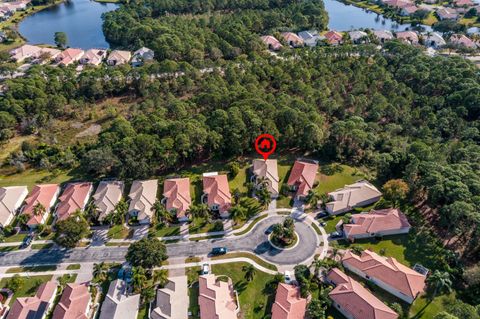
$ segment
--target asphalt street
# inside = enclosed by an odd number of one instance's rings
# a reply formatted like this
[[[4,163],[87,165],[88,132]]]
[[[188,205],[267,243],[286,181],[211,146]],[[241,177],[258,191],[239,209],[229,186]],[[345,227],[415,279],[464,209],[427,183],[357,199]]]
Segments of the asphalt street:
[[[224,246],[230,251],[248,251],[260,256],[273,263],[280,265],[291,265],[299,263],[314,255],[317,244],[317,235],[311,227],[301,222],[295,222],[295,230],[299,237],[299,244],[290,250],[277,250],[269,244],[265,230],[272,225],[283,221],[285,216],[272,216],[261,221],[247,234],[243,236],[224,238],[195,242],[181,242],[167,245],[167,252],[170,257],[184,257],[205,255],[209,253],[213,247]],[[0,253],[0,266],[14,266],[38,264],[47,264],[93,262],[124,262],[128,247],[102,246],[98,247],[78,248],[69,250],[63,249],[54,249],[32,250],[5,252]]]

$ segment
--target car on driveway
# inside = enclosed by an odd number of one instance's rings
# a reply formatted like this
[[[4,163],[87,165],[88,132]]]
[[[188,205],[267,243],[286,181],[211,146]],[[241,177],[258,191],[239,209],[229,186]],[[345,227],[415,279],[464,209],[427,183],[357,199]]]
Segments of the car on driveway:
[[[343,233],[341,232],[336,231],[330,234],[330,238],[334,239],[343,237]]]
[[[215,256],[219,255],[223,255],[227,253],[227,251],[228,251],[226,247],[214,247],[211,252],[211,255]]]
[[[290,284],[292,283],[292,279],[290,271],[285,271],[284,274],[284,280],[286,284]]]
[[[327,225],[325,222],[321,222],[320,224],[323,228],[324,227]]]
[[[201,274],[204,275],[208,275],[210,271],[209,265],[206,263],[202,265]]]
[[[21,245],[22,250],[23,249],[29,247],[32,242],[34,237],[34,233],[30,233],[29,235],[25,237]]]
[[[316,218],[319,219],[323,218],[328,216],[328,213],[324,212],[321,212],[317,214]]]

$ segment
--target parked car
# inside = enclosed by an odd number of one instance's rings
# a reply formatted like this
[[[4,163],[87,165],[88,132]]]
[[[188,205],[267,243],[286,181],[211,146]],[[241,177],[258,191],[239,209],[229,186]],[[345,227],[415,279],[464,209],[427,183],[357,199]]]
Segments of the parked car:
[[[328,216],[328,213],[324,212],[321,212],[317,214],[316,218],[319,219],[323,218]]]
[[[343,233],[341,232],[336,231],[330,234],[331,239],[332,238],[339,238],[343,237]]]
[[[24,248],[25,248],[29,247],[33,240],[34,236],[33,232],[32,234],[31,232],[29,235],[25,237],[21,245],[22,250]]]
[[[211,252],[211,255],[215,256],[218,255],[222,255],[226,254],[228,250],[227,249],[226,247],[214,247]]]
[[[286,284],[290,284],[292,283],[292,279],[290,271],[285,271],[284,274],[284,280]]]
[[[272,233],[273,229],[273,225],[270,225],[265,231],[265,235],[270,235]]]
[[[321,222],[320,224],[323,228],[324,226],[325,228],[326,224],[325,222]]]
[[[208,275],[209,273],[209,265],[205,263],[205,264],[202,265],[202,267],[201,271],[202,275]]]

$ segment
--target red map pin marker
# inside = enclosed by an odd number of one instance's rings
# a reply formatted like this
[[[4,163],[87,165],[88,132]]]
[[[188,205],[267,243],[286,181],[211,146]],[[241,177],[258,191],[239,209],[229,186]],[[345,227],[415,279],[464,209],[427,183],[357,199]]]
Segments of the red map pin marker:
[[[256,151],[264,158],[265,162],[271,154],[275,151],[276,147],[276,141],[272,135],[268,134],[261,134],[256,138],[255,143],[255,147]]]

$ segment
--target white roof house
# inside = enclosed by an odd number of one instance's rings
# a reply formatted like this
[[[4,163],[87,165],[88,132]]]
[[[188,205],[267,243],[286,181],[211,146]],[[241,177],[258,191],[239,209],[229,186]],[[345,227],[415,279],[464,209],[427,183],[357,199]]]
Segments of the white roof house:
[[[156,180],[134,181],[132,184],[129,196],[130,200],[131,199],[129,207],[129,214],[138,218],[139,223],[144,224],[149,224],[154,214],[152,208],[156,200],[157,194],[158,185],[158,181]]]
[[[373,33],[378,40],[382,43],[387,42],[385,41],[393,40],[394,38],[393,34],[391,31],[385,30],[374,30]]]
[[[424,37],[425,45],[429,47],[438,48],[443,46],[446,45],[446,41],[444,39],[439,33],[435,32],[431,32],[424,35]]]
[[[131,63],[134,66],[140,66],[146,61],[150,61],[154,59],[154,51],[148,48],[144,47],[143,47],[133,53],[133,57]]]
[[[93,197],[96,208],[99,213],[98,221],[103,221],[107,215],[111,213],[115,208],[119,201],[121,200],[124,188],[124,183],[120,181],[101,181]]]
[[[326,204],[327,213],[334,215],[340,214],[351,210],[356,207],[366,206],[376,202],[381,198],[382,194],[375,186],[364,180],[362,180],[350,185],[347,185],[343,188],[327,194],[334,200]]]
[[[187,280],[187,276],[180,276],[178,277],[170,277],[167,285],[163,288],[157,290],[157,295],[155,303],[155,307],[150,314],[151,319],[188,319],[188,307],[189,301]]]
[[[264,160],[262,159],[254,159],[253,162],[252,172],[253,174],[252,179],[256,182],[257,186],[261,181],[265,181],[268,185],[267,187],[273,198],[278,197],[279,193],[279,179],[277,165],[277,160],[273,159]]]
[[[109,55],[107,59],[107,64],[113,66],[118,65],[125,64],[129,62],[131,58],[131,52],[127,51],[115,50],[113,50]]]
[[[316,46],[320,38],[318,32],[314,30],[309,30],[311,31],[302,31],[298,33],[298,36],[303,39],[305,45],[312,47]]]
[[[10,224],[14,217],[16,212],[21,206],[23,202],[28,194],[27,186],[12,186],[8,187],[0,187],[0,226],[4,227]]]
[[[139,307],[140,301],[140,294],[129,295],[126,282],[122,280],[118,279],[111,282],[108,292],[102,305],[100,314],[99,319],[136,319],[138,314]]]
[[[359,43],[364,42],[368,40],[368,35],[366,32],[358,30],[354,30],[349,32],[348,33],[352,42],[355,43]]]

